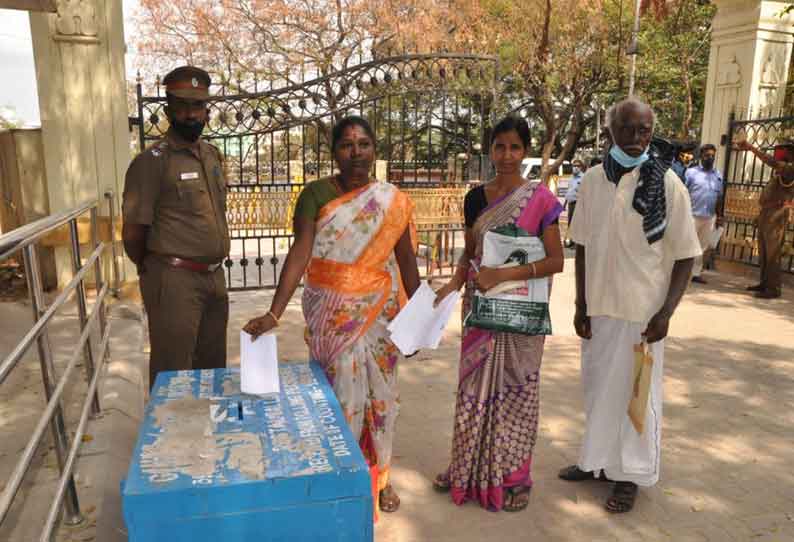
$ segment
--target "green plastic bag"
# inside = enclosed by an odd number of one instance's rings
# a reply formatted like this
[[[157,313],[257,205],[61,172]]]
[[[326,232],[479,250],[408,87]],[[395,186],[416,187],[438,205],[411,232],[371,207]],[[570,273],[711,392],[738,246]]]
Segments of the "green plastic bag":
[[[465,325],[489,330],[534,335],[551,335],[551,326],[548,302],[549,298],[549,277],[500,284],[485,293],[477,291],[473,296],[471,310],[465,321]],[[484,239],[482,266],[491,267],[507,267],[526,264],[541,260],[547,256],[541,239],[514,225],[506,225],[487,232]]]

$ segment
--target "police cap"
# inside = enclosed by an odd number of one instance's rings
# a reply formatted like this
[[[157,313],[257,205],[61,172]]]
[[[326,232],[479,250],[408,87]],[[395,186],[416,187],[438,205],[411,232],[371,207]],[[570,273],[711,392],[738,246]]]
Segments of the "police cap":
[[[209,98],[209,89],[211,82],[211,78],[207,72],[199,68],[192,66],[181,66],[171,71],[164,77],[163,82],[167,93],[180,98],[193,99],[205,99]]]

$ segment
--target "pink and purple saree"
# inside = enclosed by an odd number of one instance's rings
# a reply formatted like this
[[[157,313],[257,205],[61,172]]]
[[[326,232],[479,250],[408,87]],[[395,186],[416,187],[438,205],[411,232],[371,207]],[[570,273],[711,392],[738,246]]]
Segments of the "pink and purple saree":
[[[537,435],[539,407],[539,373],[546,336],[532,336],[466,327],[463,334],[450,466],[447,472],[453,501],[459,505],[469,499],[476,499],[485,508],[496,511],[503,508],[505,490],[513,486],[532,486],[530,470],[533,450]],[[490,204],[478,217],[473,227],[476,240],[475,261],[481,260],[483,238],[486,232],[503,225],[516,224],[531,234],[540,236],[545,228],[557,220],[563,208],[545,185],[532,186],[527,182],[508,195]],[[474,270],[470,267],[463,300],[463,317],[469,313],[474,288]]]

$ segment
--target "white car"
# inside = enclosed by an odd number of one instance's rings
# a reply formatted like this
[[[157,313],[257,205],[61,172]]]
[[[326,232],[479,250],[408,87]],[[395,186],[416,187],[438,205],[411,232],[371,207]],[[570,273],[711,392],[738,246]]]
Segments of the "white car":
[[[552,179],[550,185],[556,186],[556,195],[559,197],[564,197],[568,186],[569,178],[572,174],[572,164],[568,161],[564,161],[559,167],[556,175],[552,175]],[[539,180],[542,162],[542,158],[526,158],[522,161],[521,170],[521,175],[530,180]]]

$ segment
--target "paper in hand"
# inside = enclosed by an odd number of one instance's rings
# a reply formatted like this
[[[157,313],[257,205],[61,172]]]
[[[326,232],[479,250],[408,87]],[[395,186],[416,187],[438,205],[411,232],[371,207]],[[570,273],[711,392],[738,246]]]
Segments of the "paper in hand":
[[[426,281],[422,281],[420,286],[406,305],[389,325],[387,329],[391,334],[391,340],[404,355],[410,355],[423,348],[434,349],[438,347],[444,331],[460,297],[459,292],[453,292],[441,301],[438,306],[434,307],[436,294]]]
[[[720,226],[714,230],[711,235],[710,243],[708,247],[715,250],[725,230],[724,226]]]
[[[280,392],[276,336],[272,334],[266,334],[259,336],[254,342],[248,333],[242,330],[240,334],[241,370],[241,389],[242,393],[257,395],[276,394]]]

